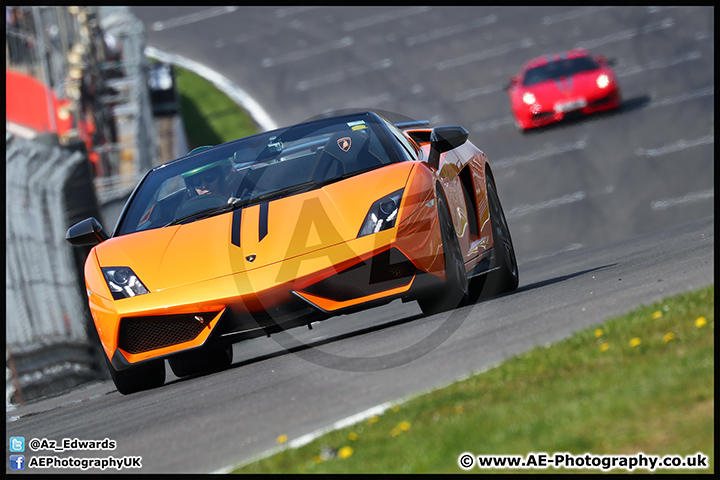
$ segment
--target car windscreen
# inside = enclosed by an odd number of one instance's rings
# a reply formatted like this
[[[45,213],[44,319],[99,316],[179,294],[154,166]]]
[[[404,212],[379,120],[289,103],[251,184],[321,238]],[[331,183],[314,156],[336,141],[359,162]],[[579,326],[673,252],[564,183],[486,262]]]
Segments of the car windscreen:
[[[115,232],[116,236],[197,220],[247,205],[306,191],[370,170],[400,161],[388,145],[375,118],[369,115],[359,115],[311,122],[252,136],[192,154],[154,169],[148,173],[131,197]]]
[[[578,57],[580,58],[562,59],[557,61],[553,61],[548,64],[529,69],[524,75],[522,85],[529,86],[547,81],[571,76],[584,71],[591,71],[596,70],[601,67],[596,61],[589,57]]]

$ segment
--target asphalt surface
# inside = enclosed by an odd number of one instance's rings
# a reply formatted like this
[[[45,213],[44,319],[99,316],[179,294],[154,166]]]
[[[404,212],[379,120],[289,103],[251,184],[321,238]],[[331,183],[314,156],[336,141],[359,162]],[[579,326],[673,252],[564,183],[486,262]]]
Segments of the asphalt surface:
[[[606,319],[681,292],[714,282],[714,217],[710,217],[608,246],[572,251],[522,265],[523,282],[517,292],[439,315],[423,317],[416,305],[395,303],[372,310],[315,324],[313,330],[297,329],[284,334],[236,345],[234,366],[222,372],[180,380],[168,373],[165,387],[123,397],[110,382],[95,384],[62,396],[46,399],[7,413],[6,436],[23,436],[28,446],[32,440],[114,440],[118,445],[111,451],[25,451],[26,461],[43,456],[83,458],[141,457],[142,473],[202,473],[223,471],[277,448],[276,439],[283,434],[292,442],[369,410],[446,384],[536,346],[552,343],[579,329],[599,324]],[[37,471],[80,473],[80,469],[51,469]]]
[[[551,8],[474,8],[136,7],[131,10],[145,22],[148,46],[206,65],[232,81],[257,102],[278,126],[291,124],[330,110],[371,107],[438,124],[465,125],[472,141],[489,155],[516,248],[521,280],[519,291],[442,315],[423,317],[417,305],[398,303],[317,324],[313,330],[301,329],[235,346],[235,363],[228,371],[179,381],[169,373],[166,387],[123,397],[107,382],[7,412],[7,437],[113,439],[118,447],[111,452],[25,452],[28,458],[39,454],[82,457],[142,456],[143,473],[218,472],[274,448],[279,434],[294,440],[367,410],[445,384],[525,350],[559,340],[577,330],[661,298],[714,283],[714,10],[708,7]],[[624,109],[524,135],[515,130],[503,84],[528,58],[577,46],[614,58],[625,101]]]
[[[604,244],[714,213],[714,19],[712,7],[485,8],[479,7],[419,7],[260,8],[136,7],[131,10],[145,23],[148,46],[198,62],[226,77],[258,102],[279,127],[295,123],[328,111],[356,108],[375,108],[416,119],[430,119],[434,125],[462,125],[470,131],[470,139],[487,154],[495,170],[499,190],[521,261],[562,251]],[[624,100],[623,111],[522,135],[515,130],[504,85],[529,58],[581,46],[615,60]]]

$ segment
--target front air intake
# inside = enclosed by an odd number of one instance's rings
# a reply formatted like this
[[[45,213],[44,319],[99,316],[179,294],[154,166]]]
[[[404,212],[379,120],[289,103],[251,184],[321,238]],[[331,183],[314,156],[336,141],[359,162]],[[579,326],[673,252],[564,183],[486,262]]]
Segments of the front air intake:
[[[411,281],[417,270],[413,263],[408,260],[398,249],[392,248],[365,261],[361,262],[304,289],[301,291],[336,301],[344,301],[365,296],[406,285]]]
[[[199,313],[126,318],[121,320],[118,347],[132,354],[140,353],[186,342],[195,339],[216,315],[219,312],[203,312]]]

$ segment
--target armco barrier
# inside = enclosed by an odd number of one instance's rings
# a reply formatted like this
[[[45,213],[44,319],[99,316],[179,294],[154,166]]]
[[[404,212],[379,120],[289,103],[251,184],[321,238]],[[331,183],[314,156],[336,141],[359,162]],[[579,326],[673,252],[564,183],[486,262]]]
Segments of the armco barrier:
[[[73,247],[64,239],[69,226],[89,216],[100,217],[88,160],[83,154],[40,142],[6,135],[6,407],[62,391],[93,379],[108,378],[87,304],[82,269],[89,248],[79,249]]]

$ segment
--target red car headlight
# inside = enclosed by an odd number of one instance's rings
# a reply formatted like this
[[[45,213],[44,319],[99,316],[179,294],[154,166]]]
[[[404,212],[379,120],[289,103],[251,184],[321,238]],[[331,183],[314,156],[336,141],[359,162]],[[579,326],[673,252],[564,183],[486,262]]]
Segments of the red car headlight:
[[[602,89],[606,88],[610,85],[611,81],[608,75],[606,74],[602,74],[597,77],[596,82],[597,86]]]
[[[525,92],[527,93],[524,93],[522,98],[523,102],[527,104],[527,105],[531,105],[535,103],[536,102],[536,98],[533,93],[529,92]]]

